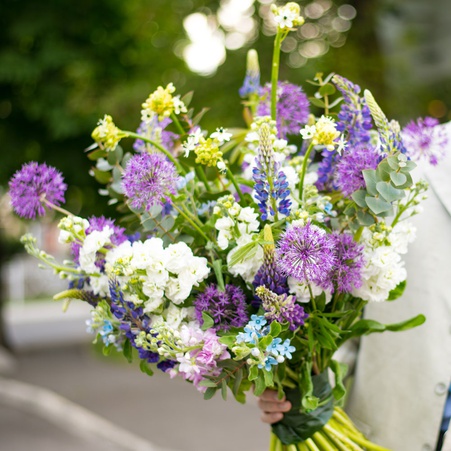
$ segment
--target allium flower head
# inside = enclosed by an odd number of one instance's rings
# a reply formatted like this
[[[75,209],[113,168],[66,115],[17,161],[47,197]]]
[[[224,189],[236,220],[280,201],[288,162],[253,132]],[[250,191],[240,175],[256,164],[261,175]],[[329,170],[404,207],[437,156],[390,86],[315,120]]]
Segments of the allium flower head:
[[[335,184],[342,192],[344,196],[348,197],[357,190],[365,188],[365,183],[362,171],[366,169],[376,169],[378,164],[381,160],[381,156],[375,148],[369,144],[360,144],[355,147],[347,150],[339,160],[335,167]]]
[[[284,30],[291,29],[295,27],[301,26],[304,22],[304,18],[300,14],[300,7],[298,3],[293,2],[289,2],[282,6],[278,7],[274,4],[271,5],[271,11],[274,15],[274,17],[279,29]]]
[[[401,132],[403,142],[407,150],[409,156],[416,161],[423,159],[428,160],[431,165],[436,165],[444,156],[449,144],[448,134],[444,128],[440,126],[437,119],[429,117],[419,118],[415,121],[411,121]]]
[[[248,316],[246,312],[246,302],[244,293],[240,288],[232,285],[226,285],[224,292],[219,291],[215,285],[209,285],[204,292],[198,295],[194,302],[196,316],[200,324],[203,324],[202,312],[206,312],[212,316],[214,321],[214,327],[218,329],[226,330],[232,327],[243,327],[248,321]]]
[[[65,202],[64,195],[67,188],[61,173],[53,167],[35,162],[30,162],[23,165],[21,169],[14,174],[9,183],[9,192],[11,199],[11,204],[16,214],[24,218],[33,219],[38,215],[41,216],[45,215],[44,205],[46,201],[57,206]]]
[[[125,132],[121,131],[114,123],[112,117],[109,115],[105,115],[104,118],[99,120],[97,127],[93,131],[91,135],[93,139],[97,142],[100,147],[108,151],[114,151],[121,139],[127,136]]]
[[[313,282],[325,288],[330,286],[329,274],[331,270],[336,262],[336,258],[334,252],[334,242],[324,230],[308,222],[305,226],[290,226],[281,237],[277,251],[277,264],[282,273],[292,277],[303,283]]]
[[[156,114],[161,121],[164,117],[168,117],[173,113],[178,114],[187,112],[186,106],[184,105],[179,96],[175,96],[171,95],[175,92],[175,88],[171,82],[164,88],[160,85],[147,99],[142,105],[142,121],[147,122],[151,121]]]
[[[280,138],[286,139],[287,135],[293,135],[298,134],[303,125],[308,122],[309,112],[309,102],[307,97],[301,87],[287,82],[279,82],[277,90],[277,126]],[[267,84],[262,89],[263,100],[259,104],[257,112],[259,116],[265,116],[270,114],[270,107],[271,85]]]
[[[146,153],[142,153],[133,156],[128,162],[123,174],[122,185],[125,195],[130,199],[130,203],[133,208],[144,208],[149,211],[152,206],[158,204],[163,204],[170,201],[168,194],[176,194],[176,189],[177,175],[175,167],[166,157],[159,153],[150,154]]]
[[[363,252],[364,246],[356,242],[350,234],[345,234],[333,233],[331,236],[335,244],[336,263],[333,269],[332,276],[333,279],[339,292],[343,292],[347,293],[351,292],[356,288],[360,288],[362,284],[363,270],[365,262]]]

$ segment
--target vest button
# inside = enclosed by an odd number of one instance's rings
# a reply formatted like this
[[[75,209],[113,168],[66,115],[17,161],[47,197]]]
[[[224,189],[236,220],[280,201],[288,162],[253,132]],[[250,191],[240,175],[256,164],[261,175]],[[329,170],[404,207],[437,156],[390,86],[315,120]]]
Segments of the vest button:
[[[442,395],[446,393],[448,388],[446,384],[442,382],[439,382],[435,387],[435,393],[438,395]]]

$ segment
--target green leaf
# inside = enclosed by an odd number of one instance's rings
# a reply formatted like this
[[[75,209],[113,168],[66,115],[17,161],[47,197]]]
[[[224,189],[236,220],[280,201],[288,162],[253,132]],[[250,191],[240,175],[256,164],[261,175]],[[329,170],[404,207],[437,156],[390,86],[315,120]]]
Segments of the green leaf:
[[[281,333],[282,327],[277,321],[273,321],[270,326],[270,330],[269,334],[273,337],[276,337]]]
[[[408,330],[412,328],[417,327],[421,325],[426,321],[426,317],[424,315],[420,314],[412,318],[402,322],[391,324],[386,325],[386,330],[393,331],[393,332],[404,331]]]
[[[392,186],[389,182],[384,182],[382,181],[377,183],[376,187],[381,196],[388,202],[390,203],[403,198],[405,195],[404,191],[403,191]]]
[[[229,348],[230,348],[235,345],[236,341],[236,336],[234,335],[227,335],[219,338],[219,342],[225,345]]]
[[[336,91],[335,86],[330,83],[326,83],[328,84],[323,85],[319,90],[320,95],[324,97],[324,96],[329,95],[333,95]]]
[[[406,183],[407,179],[406,175],[401,172],[391,172],[390,174],[390,178],[394,185],[397,186],[404,185],[402,184]]]
[[[389,165],[393,170],[397,171],[399,168],[399,161],[397,157],[398,156],[390,156],[392,157],[387,157],[386,160]]]
[[[335,378],[335,384],[332,392],[335,399],[337,401],[341,400],[346,394],[346,389],[343,383],[343,380],[346,374],[347,370],[347,365],[336,361],[331,359],[330,364],[330,368],[334,374]]]
[[[405,166],[401,167],[400,169],[403,173],[410,172],[417,167],[417,165],[414,161],[410,160],[408,160],[405,162]]]
[[[242,379],[243,381],[243,370],[244,369],[240,368],[235,372],[235,378],[233,386],[232,391],[235,397],[236,397],[240,390]]]
[[[202,379],[204,380],[200,381],[198,385],[204,387],[212,387],[217,388],[217,383],[209,379]]]
[[[215,260],[212,265],[215,273],[219,290],[222,292],[225,290],[225,286],[222,271],[222,267],[223,265],[222,260],[218,259],[220,260]]]
[[[103,355],[106,356],[110,355],[113,348],[112,344],[107,346],[103,346],[102,351]]]
[[[357,218],[360,224],[368,227],[375,223],[375,220],[373,216],[367,212],[360,210],[357,213]]]
[[[96,181],[102,184],[106,184],[110,182],[111,180],[111,173],[100,170],[96,168],[93,168],[92,170]]]
[[[258,367],[255,365],[254,365],[250,367],[249,371],[249,375],[248,379],[251,381],[253,381],[257,379],[258,375]]]
[[[258,397],[259,396],[264,392],[267,387],[266,383],[265,382],[265,377],[263,373],[264,372],[259,372],[258,376],[255,380],[254,385],[255,383],[254,394],[254,395]]]
[[[265,383],[266,387],[272,387],[274,384],[273,377],[273,373],[272,371],[268,371],[264,369],[263,372]]]
[[[188,109],[190,103],[191,103],[193,97],[194,91],[189,91],[189,92],[182,96],[181,100],[185,105]]]
[[[353,336],[369,335],[369,334],[378,332],[378,333],[386,331],[386,330],[394,332],[397,331],[403,331],[419,326],[425,322],[425,316],[420,314],[412,318],[402,322],[385,325],[374,320],[367,319],[363,319],[356,322],[350,329],[350,334],[349,338]]]
[[[204,399],[207,400],[211,399],[215,394],[218,388],[208,387],[204,394]]]
[[[149,376],[151,376],[154,374],[152,370],[149,366],[147,361],[145,360],[141,360],[140,363],[140,369],[141,371]]]
[[[378,198],[367,196],[365,199],[369,207],[374,214],[377,215],[385,211],[387,211],[391,208],[391,204],[380,198]]]
[[[326,106],[326,105],[323,100],[318,99],[315,97],[309,97],[310,102],[314,105],[321,108],[325,108]]]
[[[131,343],[129,339],[126,339],[124,343],[123,350],[123,354],[129,363],[131,363],[133,359],[133,349]]]
[[[207,312],[203,311],[202,314],[203,323],[201,327],[201,330],[205,331],[213,327],[214,324],[214,320],[213,319]]]
[[[362,208],[366,208],[367,206],[365,199],[367,192],[367,191],[362,189],[354,192],[351,196],[358,206]]]
[[[376,171],[371,169],[364,169],[366,170],[362,170],[362,172],[365,182],[367,190],[370,195],[374,196],[378,194],[376,187],[377,182]]]
[[[225,379],[222,379],[221,386],[221,395],[224,400],[227,400],[227,384]]]
[[[230,261],[229,266],[233,267],[235,265],[242,262],[243,260],[252,258],[256,253],[258,249],[258,244],[255,240],[244,245],[237,250],[232,256]]]
[[[101,171],[111,171],[113,168],[113,166],[108,163],[108,161],[103,158],[99,158],[96,163],[96,168],[100,170]]]
[[[107,152],[103,149],[98,149],[94,151],[87,154],[88,158],[93,161],[97,160],[98,158],[102,158],[107,156]]]
[[[162,228],[167,231],[169,231],[173,228],[175,221],[174,217],[171,215],[167,215],[166,214],[160,223],[161,228]]]
[[[392,172],[392,170],[389,165],[385,158],[384,160],[381,161],[377,167],[376,172],[377,177],[381,180],[386,182],[390,181],[390,175]]]
[[[405,280],[401,282],[394,288],[394,289],[390,291],[387,301],[391,301],[395,300],[402,296],[403,293],[406,287],[407,281]]]
[[[108,163],[112,166],[114,166],[120,162],[123,156],[123,149],[118,144],[115,149],[114,151],[109,151],[107,154],[107,159]]]

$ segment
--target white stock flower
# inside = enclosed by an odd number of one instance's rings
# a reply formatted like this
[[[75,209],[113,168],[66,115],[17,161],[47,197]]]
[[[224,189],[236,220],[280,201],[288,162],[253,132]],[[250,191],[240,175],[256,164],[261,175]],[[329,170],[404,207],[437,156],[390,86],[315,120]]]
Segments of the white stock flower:
[[[416,227],[409,222],[403,222],[395,225],[395,226],[389,235],[389,239],[392,246],[395,251],[401,254],[407,253],[408,248],[408,244],[413,242],[416,237]]]
[[[89,234],[85,239],[80,249],[79,256],[79,262],[80,266],[85,272],[90,273],[98,273],[100,272],[99,268],[95,265],[97,253],[103,246],[110,243],[110,237],[115,231],[107,225],[102,231],[94,231]]]
[[[310,292],[307,284],[301,283],[296,279],[292,277],[288,277],[287,281],[289,288],[289,292],[295,295],[297,302],[306,303],[310,301]],[[319,296],[324,290],[326,295],[326,303],[330,302],[333,294],[329,290],[325,290],[314,283],[310,284],[313,296]]]

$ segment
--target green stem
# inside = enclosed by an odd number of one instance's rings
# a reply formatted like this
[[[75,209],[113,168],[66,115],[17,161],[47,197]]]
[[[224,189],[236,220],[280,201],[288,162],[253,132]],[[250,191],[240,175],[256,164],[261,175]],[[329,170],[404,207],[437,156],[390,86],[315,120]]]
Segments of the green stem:
[[[276,121],[277,117],[277,85],[279,72],[280,58],[280,54],[281,44],[283,39],[282,36],[283,32],[279,29],[278,29],[274,43],[273,58],[272,62],[271,83],[271,119]]]
[[[171,154],[168,150],[158,143],[146,137],[133,132],[128,131],[124,131],[127,135],[127,137],[138,139],[139,139],[148,143],[152,145],[158,149],[165,154],[170,161],[174,163],[174,164],[182,175],[186,175],[186,172],[179,163]]]
[[[196,173],[203,183],[207,192],[211,192],[211,188],[208,182],[205,172],[201,166],[197,166],[195,169],[195,171]]]
[[[179,131],[180,136],[181,136],[185,135],[185,131],[181,125],[175,113],[173,111],[171,114],[171,118],[173,121],[176,127]]]
[[[314,147],[312,143],[311,142],[304,156],[304,159],[302,165],[299,184],[299,200],[302,201],[303,199],[303,193],[304,181],[307,168],[310,155]]]
[[[326,451],[336,451],[336,448],[329,443],[328,440],[319,432],[315,432],[312,437],[315,441],[321,448],[321,450]]]
[[[194,222],[192,218],[191,218],[173,202],[172,204],[173,208],[175,208],[195,229],[206,241],[207,242],[211,241],[205,234],[199,226]]]
[[[270,444],[269,451],[275,451],[276,447],[276,444],[278,440],[277,436],[273,433],[271,431],[270,440]]]
[[[44,197],[41,197],[41,201],[45,203],[48,207],[65,215],[70,217],[74,216],[72,213],[65,209],[54,204],[49,201]]]
[[[235,188],[235,189],[241,200],[243,199],[243,194],[233,174],[228,166],[226,166],[226,172],[228,177],[232,183]]]

